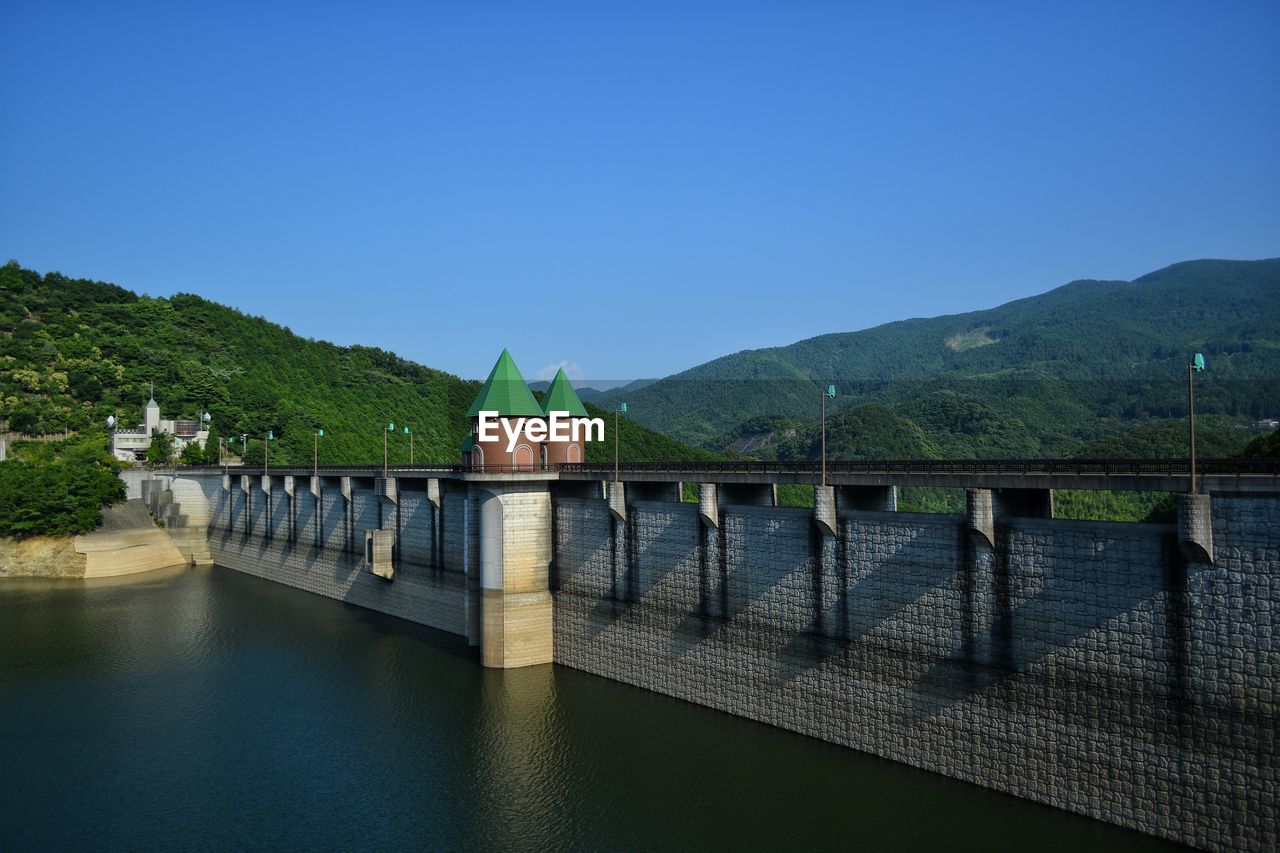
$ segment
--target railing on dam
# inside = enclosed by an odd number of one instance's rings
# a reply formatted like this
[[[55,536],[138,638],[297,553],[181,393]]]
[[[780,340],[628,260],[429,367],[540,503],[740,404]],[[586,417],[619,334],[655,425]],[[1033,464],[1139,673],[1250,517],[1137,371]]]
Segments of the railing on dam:
[[[958,460],[917,459],[913,460],[830,460],[826,467],[827,481],[834,485],[912,486],[1051,489],[1056,488],[1173,491],[1189,490],[1190,462],[1184,459],[980,459]],[[257,466],[181,466],[177,470],[214,473],[378,477],[385,473],[401,478],[453,478],[496,475],[532,475],[567,480],[612,480],[616,474],[622,481],[662,481],[817,484],[821,478],[821,463],[805,461],[714,460],[679,462],[628,462],[615,466],[609,462],[562,463],[535,470],[528,466],[436,464],[400,465],[358,464],[311,466],[273,465],[266,471]],[[1213,492],[1280,492],[1280,459],[1213,459],[1198,461],[1197,472],[1202,490]]]
[[[855,473],[866,474],[925,473],[934,474],[1056,474],[1189,476],[1190,464],[1188,460],[1173,459],[1155,460],[1125,459],[1012,459],[947,460],[926,459],[922,460],[871,460],[827,461],[827,474]],[[821,463],[806,461],[725,460],[717,461],[623,463],[619,466],[623,475],[630,473],[776,474],[821,473]],[[1280,475],[1280,459],[1225,460],[1197,460],[1198,474],[1236,476],[1244,474]],[[564,463],[554,466],[558,471],[568,473],[612,473],[615,467],[610,463]]]

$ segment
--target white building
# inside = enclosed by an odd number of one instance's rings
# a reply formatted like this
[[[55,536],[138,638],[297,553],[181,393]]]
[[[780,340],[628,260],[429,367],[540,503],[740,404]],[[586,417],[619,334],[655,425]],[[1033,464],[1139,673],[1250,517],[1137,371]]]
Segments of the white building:
[[[116,458],[122,461],[135,461],[144,459],[154,433],[168,433],[174,437],[174,452],[177,456],[188,444],[195,443],[203,450],[209,434],[207,416],[204,423],[199,420],[161,420],[159,404],[151,397],[144,410],[144,421],[135,429],[115,429],[111,436],[111,451]]]

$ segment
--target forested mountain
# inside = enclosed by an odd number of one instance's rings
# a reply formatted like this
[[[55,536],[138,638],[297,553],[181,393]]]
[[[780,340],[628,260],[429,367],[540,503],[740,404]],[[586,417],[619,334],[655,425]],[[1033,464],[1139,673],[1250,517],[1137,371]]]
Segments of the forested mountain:
[[[989,310],[897,322],[862,331],[823,335],[783,347],[746,351],[726,356],[624,394],[637,421],[681,439],[719,450],[738,441],[750,430],[743,422],[761,415],[816,422],[821,389],[834,382],[839,392],[828,411],[839,412],[873,404],[881,408],[857,416],[887,435],[862,437],[867,454],[919,445],[920,452],[939,456],[1066,456],[1109,434],[1121,432],[1147,420],[1186,416],[1186,363],[1195,351],[1205,353],[1209,369],[1196,378],[1199,411],[1235,417],[1239,424],[1280,413],[1280,259],[1254,261],[1189,260],[1130,281],[1079,281]],[[609,391],[596,399],[605,406],[618,394]]]
[[[110,414],[129,426],[139,422],[152,385],[165,417],[194,418],[209,411],[215,436],[252,436],[246,461],[262,460],[262,439],[270,430],[276,437],[270,448],[272,462],[311,462],[314,431],[326,430],[318,445],[321,463],[381,462],[385,424],[398,424],[389,449],[392,463],[408,462],[409,442],[400,425],[412,429],[415,461],[457,462],[459,445],[470,428],[465,413],[480,385],[409,361],[383,350],[360,346],[342,347],[297,336],[287,328],[192,295],[150,299],[111,284],[36,273],[11,262],[0,268],[0,417],[17,433],[46,433],[100,426]],[[620,446],[624,460],[677,459],[707,455],[623,419]],[[588,444],[588,459],[613,458],[611,442]],[[216,442],[209,442],[216,460]]]

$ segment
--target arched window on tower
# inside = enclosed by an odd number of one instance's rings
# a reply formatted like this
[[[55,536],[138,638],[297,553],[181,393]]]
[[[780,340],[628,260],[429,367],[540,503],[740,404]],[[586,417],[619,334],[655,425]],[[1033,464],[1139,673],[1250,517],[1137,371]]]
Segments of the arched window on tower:
[[[533,452],[530,446],[525,444],[521,444],[516,448],[513,459],[515,467],[519,470],[532,470],[534,465],[534,459]]]

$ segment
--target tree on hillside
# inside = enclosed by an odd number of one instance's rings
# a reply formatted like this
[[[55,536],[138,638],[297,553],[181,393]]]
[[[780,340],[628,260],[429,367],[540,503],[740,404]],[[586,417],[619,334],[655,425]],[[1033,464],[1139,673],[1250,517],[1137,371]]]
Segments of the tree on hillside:
[[[106,435],[100,431],[76,436],[60,442],[16,443],[13,449],[15,458],[0,464],[0,536],[18,537],[85,533],[97,527],[101,521],[101,507],[123,500],[126,487],[117,475],[118,463],[106,452]]]
[[[184,446],[179,458],[179,460],[182,464],[193,465],[205,464],[205,452],[198,444],[191,442]]]
[[[1244,449],[1241,455],[1246,458],[1280,458],[1280,428],[1268,434],[1261,436],[1251,441]]]
[[[174,441],[171,434],[153,430],[151,443],[146,453],[146,459],[149,463],[163,465],[171,462],[174,455]]]

